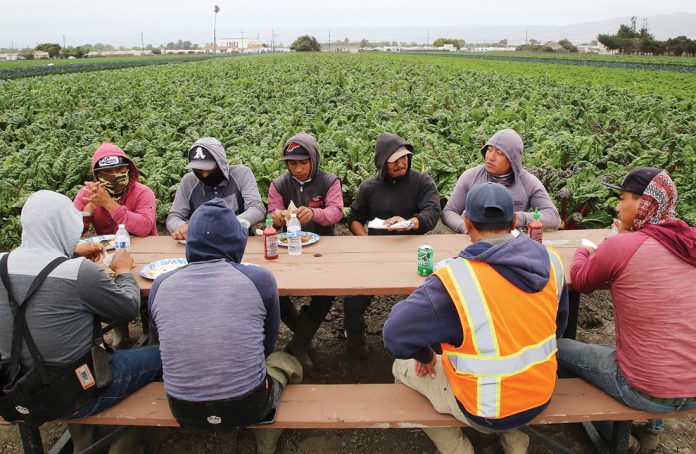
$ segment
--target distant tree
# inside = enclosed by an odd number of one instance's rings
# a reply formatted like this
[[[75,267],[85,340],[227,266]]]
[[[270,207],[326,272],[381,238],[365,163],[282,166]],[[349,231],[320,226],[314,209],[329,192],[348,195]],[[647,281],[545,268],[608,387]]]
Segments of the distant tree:
[[[182,46],[181,49],[189,50],[192,49],[192,42],[187,40],[182,42]]]
[[[155,55],[160,55],[161,53],[161,49],[157,48],[153,48],[152,50],[152,54]]]
[[[391,46],[398,46],[398,42],[396,41],[392,41],[391,44]]]
[[[349,44],[350,42],[349,38],[345,37],[347,38],[344,38],[343,43],[345,44]]]
[[[563,39],[557,42],[562,47],[569,52],[574,53],[578,52],[578,48],[574,45],[567,39]]]
[[[366,39],[362,39],[360,42],[360,48],[366,48],[370,46],[370,44],[368,40]]]
[[[320,51],[320,45],[316,38],[312,36],[308,35],[302,35],[295,40],[290,46],[290,49],[299,52]]]
[[[540,44],[538,43],[540,42],[535,39],[530,39],[529,42],[530,45],[535,45]]]
[[[39,51],[48,52],[49,58],[56,58],[60,55],[61,47],[58,43],[42,43],[37,45],[35,49]]]
[[[442,47],[446,44],[451,44],[458,50],[459,50],[466,44],[463,40],[447,38],[437,38],[433,43],[434,48],[435,47]]]
[[[34,58],[34,49],[28,48],[23,48],[25,49],[21,49],[18,53],[18,56],[27,60],[33,60]]]

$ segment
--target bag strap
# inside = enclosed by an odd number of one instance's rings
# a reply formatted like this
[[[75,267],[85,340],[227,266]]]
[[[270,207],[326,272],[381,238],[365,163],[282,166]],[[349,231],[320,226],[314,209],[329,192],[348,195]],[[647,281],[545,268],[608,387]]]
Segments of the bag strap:
[[[66,257],[59,257],[50,262],[34,279],[20,305],[18,305],[11,295],[11,291],[7,264],[9,253],[0,258],[0,277],[7,292],[8,296],[8,301],[14,317],[13,322],[13,332],[10,363],[10,368],[13,374],[18,373],[20,361],[22,342],[23,338],[26,343],[35,365],[39,370],[40,376],[45,377],[46,373],[43,359],[32,337],[26,321],[26,309],[28,305],[28,301],[43,283],[49,274],[59,265],[69,259]]]

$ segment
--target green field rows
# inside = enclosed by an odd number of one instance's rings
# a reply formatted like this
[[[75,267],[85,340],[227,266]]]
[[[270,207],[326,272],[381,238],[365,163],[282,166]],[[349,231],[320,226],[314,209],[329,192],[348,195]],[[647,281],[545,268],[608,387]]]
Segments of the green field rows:
[[[375,172],[372,152],[376,135],[384,131],[396,132],[412,142],[416,149],[414,166],[433,175],[443,197],[448,197],[460,172],[480,162],[479,148],[494,131],[507,127],[516,128],[526,143],[525,162],[543,181],[558,206],[567,227],[608,225],[615,199],[599,181],[618,181],[634,165],[654,165],[670,169],[680,189],[679,214],[696,224],[696,188],[693,182],[696,159],[696,119],[694,94],[684,95],[696,76],[662,72],[656,73],[670,89],[651,96],[650,79],[632,79],[626,70],[615,72],[616,83],[600,68],[573,67],[573,72],[546,69],[552,65],[408,56],[297,54],[240,59],[229,59],[23,79],[0,83],[0,249],[12,248],[19,240],[18,212],[29,193],[46,187],[73,196],[88,176],[91,155],[102,140],[114,141],[132,156],[158,199],[158,220],[164,220],[185,165],[187,148],[200,136],[217,136],[227,148],[229,160],[246,164],[255,172],[263,197],[271,180],[285,170],[278,158],[285,139],[302,130],[318,136],[325,168],[340,176],[347,204],[351,201],[360,182]]]

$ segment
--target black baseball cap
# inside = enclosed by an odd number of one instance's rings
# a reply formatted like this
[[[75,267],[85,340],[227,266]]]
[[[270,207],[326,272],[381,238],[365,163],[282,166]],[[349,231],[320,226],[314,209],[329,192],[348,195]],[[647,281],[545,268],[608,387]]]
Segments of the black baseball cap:
[[[99,159],[95,165],[93,170],[101,170],[111,168],[124,166],[128,166],[129,164],[128,160],[121,156],[113,155],[105,156]]]
[[[309,153],[307,151],[302,145],[298,143],[293,142],[288,144],[283,151],[283,155],[280,159],[284,161],[293,160],[303,160],[310,159]]]
[[[473,222],[477,224],[495,224],[512,222],[514,215],[514,207],[512,195],[506,187],[497,183],[488,182],[476,185],[468,192],[466,200],[466,216]]]
[[[606,187],[624,192],[630,192],[637,195],[642,196],[645,190],[650,183],[661,171],[661,169],[650,167],[638,167],[640,168],[633,169],[625,178],[621,186],[619,186],[603,182]]]
[[[189,164],[185,167],[188,169],[193,169],[209,171],[214,169],[217,163],[209,150],[200,145],[196,145],[190,149],[188,154]]]

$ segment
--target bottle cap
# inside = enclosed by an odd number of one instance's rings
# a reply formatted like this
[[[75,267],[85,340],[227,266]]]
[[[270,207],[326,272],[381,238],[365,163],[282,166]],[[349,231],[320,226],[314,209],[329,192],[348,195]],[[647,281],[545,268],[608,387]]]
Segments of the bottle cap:
[[[291,216],[291,218],[296,218],[297,217],[295,213],[292,213]]]
[[[124,228],[122,229],[125,229],[125,224],[118,224],[118,228],[120,229]]]
[[[533,217],[534,220],[538,220],[540,219],[540,215],[538,209],[539,208],[534,208]]]
[[[267,218],[265,222],[267,226],[272,226],[273,222],[271,218],[270,213],[267,217]]]

